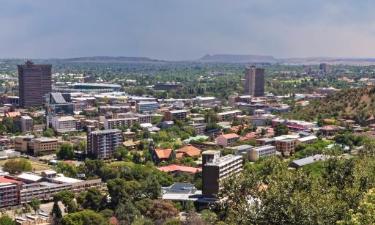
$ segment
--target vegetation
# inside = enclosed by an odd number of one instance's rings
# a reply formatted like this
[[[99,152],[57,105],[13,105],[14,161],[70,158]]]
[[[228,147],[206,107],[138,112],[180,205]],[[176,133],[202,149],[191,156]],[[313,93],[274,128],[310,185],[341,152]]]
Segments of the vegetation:
[[[287,115],[287,117],[296,119],[300,119],[310,121],[322,119],[327,118],[333,118],[350,119],[354,120],[360,124],[366,124],[366,121],[374,116],[375,116],[375,88],[371,87],[364,87],[366,88],[348,89],[343,90],[324,99],[320,100],[311,101],[309,105],[305,107],[295,107],[291,113]]]
[[[11,174],[15,174],[32,170],[32,166],[30,162],[26,159],[11,159],[6,162],[3,167],[3,170],[10,173]]]
[[[60,147],[60,148],[56,155],[58,159],[67,160],[72,160],[74,158],[74,154],[73,145],[72,145],[69,143],[63,143]]]

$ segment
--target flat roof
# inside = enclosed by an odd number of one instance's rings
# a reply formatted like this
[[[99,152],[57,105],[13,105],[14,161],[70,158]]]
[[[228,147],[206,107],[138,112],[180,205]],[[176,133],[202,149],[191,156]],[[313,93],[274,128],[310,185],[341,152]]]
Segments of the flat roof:
[[[77,183],[81,182],[82,180],[77,179],[63,176],[58,176],[58,177],[51,179],[54,181],[56,181],[60,183],[64,183],[68,184]]]
[[[42,179],[42,177],[38,175],[31,173],[22,173],[18,175],[17,178],[24,180],[36,182]]]
[[[222,166],[226,164],[240,159],[241,161],[243,158],[243,157],[239,155],[234,155],[231,154],[218,158],[212,162],[205,163],[207,164],[205,165],[218,166]]]
[[[109,129],[105,130],[99,130],[91,132],[90,134],[107,134],[109,133],[122,132],[118,129]]]

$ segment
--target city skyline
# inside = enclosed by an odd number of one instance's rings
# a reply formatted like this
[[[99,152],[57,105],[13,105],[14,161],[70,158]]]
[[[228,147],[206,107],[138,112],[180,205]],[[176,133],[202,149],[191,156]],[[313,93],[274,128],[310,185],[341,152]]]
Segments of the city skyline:
[[[2,29],[0,36],[0,58],[63,58],[87,56],[125,56],[146,57],[169,60],[193,60],[208,54],[238,54],[271,55],[278,58],[303,57],[375,57],[375,32],[374,28],[375,18],[371,11],[375,3],[368,1],[324,1],[320,0],[304,1],[291,0],[283,1],[270,0],[234,1],[214,0],[200,1],[173,1],[169,0],[156,2],[144,0],[138,1],[113,1],[109,4],[103,1],[71,0],[51,3],[43,0],[31,2],[3,0],[0,12],[0,25]]]

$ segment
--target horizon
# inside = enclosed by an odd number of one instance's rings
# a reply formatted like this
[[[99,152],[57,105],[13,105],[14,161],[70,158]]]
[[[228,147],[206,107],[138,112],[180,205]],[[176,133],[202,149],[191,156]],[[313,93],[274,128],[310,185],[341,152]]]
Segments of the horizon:
[[[375,7],[375,2],[347,0],[343,1],[331,1],[316,0],[308,1],[288,0],[284,1],[270,0],[236,0],[235,3],[224,0],[207,0],[203,2],[197,0],[177,1],[168,0],[156,2],[146,0],[132,1],[113,0],[109,3],[96,0],[69,0],[52,3],[46,0],[27,2],[20,0],[3,0],[0,12],[0,25],[2,29],[0,36],[0,58],[29,58],[36,59],[69,58],[102,56],[135,57],[145,57],[170,61],[188,61],[195,60],[207,54],[259,55],[272,56],[279,59],[292,58],[375,58],[375,30],[372,25],[375,24],[375,16],[370,10]]]

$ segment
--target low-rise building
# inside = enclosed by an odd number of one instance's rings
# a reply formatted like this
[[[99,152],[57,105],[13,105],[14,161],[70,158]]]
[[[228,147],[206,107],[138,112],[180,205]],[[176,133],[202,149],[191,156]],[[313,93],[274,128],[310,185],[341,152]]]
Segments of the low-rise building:
[[[188,144],[176,150],[176,158],[191,157],[196,158],[200,156],[201,152],[201,150],[189,144]]]
[[[58,139],[54,138],[40,137],[42,138],[36,138],[30,143],[30,147],[32,152],[35,156],[49,154],[53,153],[57,151],[59,147]]]
[[[30,116],[26,115],[25,116],[21,116],[20,120],[21,122],[21,129],[23,133],[30,132],[33,130],[33,120]]]
[[[2,208],[14,206],[18,205],[20,203],[19,192],[20,188],[20,184],[17,180],[6,178],[2,176],[0,176],[0,208]]]
[[[235,117],[242,114],[243,113],[239,110],[231,110],[233,111],[229,111],[221,112],[217,114],[219,121],[230,121],[234,120]]]
[[[219,146],[225,147],[229,146],[233,144],[237,141],[238,141],[239,137],[240,136],[234,133],[229,133],[231,134],[225,134],[221,135],[216,138],[216,144],[221,145]]]
[[[291,138],[290,139],[286,139],[278,140],[275,142],[277,151],[281,152],[283,155],[284,156],[289,156],[293,154],[295,150],[295,148],[297,144],[297,139]]]
[[[271,156],[276,155],[276,147],[271,145],[264,145],[266,146],[262,146],[256,147],[252,149],[251,150],[248,155],[250,161],[256,161],[260,158],[267,157]]]
[[[55,131],[60,133],[76,131],[77,129],[77,120],[72,116],[55,116],[57,117],[53,117],[51,121],[52,126]]]
[[[141,113],[146,112],[152,112],[156,111],[159,107],[159,103],[155,101],[151,102],[147,102],[145,101],[146,102],[141,102],[137,103],[137,111]]]
[[[187,110],[169,110],[171,111],[166,111],[164,115],[164,119],[168,121],[175,120],[185,120],[187,116]]]

